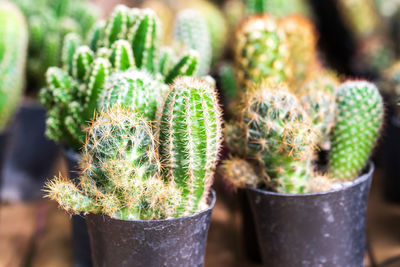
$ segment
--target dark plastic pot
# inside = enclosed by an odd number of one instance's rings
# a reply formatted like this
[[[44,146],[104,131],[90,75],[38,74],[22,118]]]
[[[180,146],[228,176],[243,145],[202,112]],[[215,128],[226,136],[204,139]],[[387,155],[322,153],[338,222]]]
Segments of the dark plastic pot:
[[[4,160],[8,143],[8,138],[9,134],[8,130],[4,130],[6,131],[0,132],[0,193],[1,191],[3,180],[2,173]]]
[[[87,215],[87,220],[92,250],[92,258],[95,267],[130,266],[165,266],[170,267],[203,266],[207,236],[212,210],[214,206],[216,198],[215,192],[213,190],[210,195],[209,207],[206,209],[193,215],[184,217],[164,220],[149,220],[145,221],[135,220],[125,220],[115,219],[102,215]]]
[[[259,243],[264,266],[272,267],[295,266],[313,267],[322,266],[326,267],[347,266],[356,267],[363,266],[364,257],[366,248],[366,229],[365,225],[367,202],[374,166],[370,162],[367,172],[358,178],[351,184],[340,189],[326,192],[299,195],[275,193],[248,187],[247,192],[255,220]]]
[[[77,267],[91,267],[92,265],[90,247],[89,236],[86,224],[85,216],[81,215],[72,215],[72,235],[74,266]],[[64,148],[63,150],[67,165],[69,176],[69,178],[77,184],[80,171],[78,167],[78,163],[80,159],[79,154],[73,150],[68,148]]]
[[[3,174],[4,180],[2,198],[6,201],[26,201],[41,198],[43,193],[42,189],[47,178],[51,177],[55,168],[55,164],[60,154],[59,146],[45,137],[46,119],[46,111],[44,107],[35,102],[24,101],[21,105],[9,129],[10,133],[9,144],[5,158]]]
[[[385,164],[384,173],[384,195],[386,200],[396,203],[400,203],[400,137],[400,119],[394,115],[392,115],[387,125],[386,130],[386,137],[384,143],[384,166]]]

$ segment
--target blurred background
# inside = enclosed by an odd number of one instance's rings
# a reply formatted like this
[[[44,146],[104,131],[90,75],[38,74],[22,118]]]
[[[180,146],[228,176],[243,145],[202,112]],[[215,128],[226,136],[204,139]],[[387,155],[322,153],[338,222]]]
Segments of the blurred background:
[[[289,4],[274,11],[278,16],[293,13],[302,13],[312,20],[318,32],[319,57],[322,63],[344,77],[365,78],[378,84],[386,101],[386,113],[383,133],[374,154],[376,168],[368,205],[368,252],[365,257],[367,266],[384,266],[391,267],[400,266],[400,122],[397,109],[397,96],[399,92],[393,82],[400,81],[400,74],[395,71],[396,61],[400,54],[400,0],[302,0],[300,6]],[[67,176],[67,166],[60,147],[44,137],[45,125],[45,110],[36,101],[37,89],[40,85],[40,81],[29,80],[21,105],[10,127],[11,137],[8,142],[3,169],[3,178],[0,189],[1,195],[0,218],[0,266],[35,266],[47,267],[80,266],[74,259],[70,217],[57,207],[57,203],[42,199],[44,181],[60,172]],[[205,266],[209,267],[226,266],[259,266],[256,248],[251,245],[255,241],[245,219],[249,214],[248,207],[243,205],[243,192],[236,192],[218,174],[214,185],[218,198],[213,214],[208,239]],[[183,1],[165,0],[120,1],[108,0],[91,0],[101,11],[102,17],[107,17],[115,5],[122,4],[132,7],[148,7],[154,9],[163,23],[165,32],[164,41],[168,43],[176,11],[186,7],[200,8],[202,0]],[[226,34],[227,43],[222,56],[213,66],[211,73],[219,85],[219,78],[222,66],[233,57],[229,43],[235,27],[245,15],[245,7],[240,0],[210,1],[223,15],[227,29]],[[230,96],[226,92],[220,92],[222,104]],[[35,49],[30,48],[29,53],[35,53]],[[229,111],[224,114],[229,118]]]

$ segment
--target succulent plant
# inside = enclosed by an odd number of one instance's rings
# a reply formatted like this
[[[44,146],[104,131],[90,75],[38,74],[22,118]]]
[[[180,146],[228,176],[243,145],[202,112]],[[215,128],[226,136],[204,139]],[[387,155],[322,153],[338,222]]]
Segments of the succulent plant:
[[[9,2],[0,1],[0,129],[2,132],[7,125],[17,106],[23,90],[25,66],[26,59],[28,35],[26,21],[20,10],[13,4]]]
[[[83,45],[79,37],[73,33],[66,36],[63,48],[63,68],[53,67],[46,72],[47,86],[41,91],[40,96],[41,102],[48,108],[47,136],[56,141],[63,141],[78,151],[84,140],[84,130],[92,119],[97,109],[104,109],[115,103],[121,103],[125,105],[135,106],[147,120],[154,121],[156,108],[167,87],[165,83],[170,83],[177,77],[181,75],[193,75],[197,68],[197,55],[191,51],[185,51],[181,57],[170,58],[171,66],[160,73],[160,55],[159,38],[160,32],[158,19],[153,11],[146,9],[130,9],[121,5],[116,7],[107,22],[98,22],[89,39],[89,45]],[[134,97],[136,101],[131,101]]]
[[[308,14],[309,12],[306,1],[302,0],[244,0],[244,1],[246,5],[248,14],[252,15],[255,14],[262,14],[267,13],[271,14],[275,16],[283,16],[291,14]]]
[[[199,57],[198,76],[204,76],[209,72],[211,64],[212,56],[211,38],[209,29],[207,25],[206,21],[200,12],[194,9],[185,9],[178,12],[174,27],[174,40],[178,42],[182,46],[186,48],[191,49],[199,53]]]
[[[259,16],[252,16],[240,25],[236,33],[235,59],[236,75],[240,87],[245,89],[251,86],[252,83],[257,83],[268,77],[272,77],[279,81],[287,80],[292,75],[292,71],[288,64],[289,60],[289,45],[286,39],[285,33],[278,25],[277,20],[268,15],[261,15]]]
[[[318,66],[317,51],[316,52],[317,44],[316,29],[311,21],[307,18],[301,15],[295,14],[297,15],[284,16],[279,22],[278,27],[282,29],[285,33],[290,53],[289,61],[293,74],[290,78],[292,79],[286,81],[294,90],[299,87],[303,86],[305,81],[309,79],[314,71],[313,70]]]
[[[188,215],[203,209],[207,204],[207,198],[212,181],[220,144],[221,126],[219,107],[217,103],[215,89],[207,81],[188,77],[183,77],[176,80],[165,97],[163,106],[160,110],[160,121],[152,125],[147,122],[139,111],[118,102],[100,112],[87,130],[87,137],[80,164],[82,171],[78,187],[74,183],[59,176],[47,184],[48,198],[57,200],[61,207],[74,214],[85,213],[101,213],[115,218],[140,220],[163,219]],[[155,137],[159,133],[159,140]]]
[[[197,80],[187,77],[183,77],[176,80],[168,94],[161,112],[159,127],[159,145],[160,161],[162,165],[162,175],[167,179],[173,181],[182,191],[182,203],[180,210],[183,214],[197,210],[200,202],[204,202],[211,185],[221,140],[221,113],[218,106],[216,93],[212,86],[205,80]]]
[[[337,106],[335,118],[335,124],[332,133],[332,148],[330,154],[330,159],[329,172],[332,179],[342,180],[351,179],[357,176],[365,165],[375,144],[377,138],[382,124],[383,116],[383,102],[378,90],[374,84],[363,81],[349,81],[341,85],[336,92]]]
[[[27,64],[27,80],[29,84],[29,88],[35,94],[45,83],[45,73],[47,68],[51,66],[59,66],[61,62],[60,58],[63,40],[66,34],[73,32],[83,37],[87,35],[96,21],[100,16],[100,11],[95,5],[88,1],[70,0],[13,0],[21,9],[26,16],[29,27],[29,50]]]

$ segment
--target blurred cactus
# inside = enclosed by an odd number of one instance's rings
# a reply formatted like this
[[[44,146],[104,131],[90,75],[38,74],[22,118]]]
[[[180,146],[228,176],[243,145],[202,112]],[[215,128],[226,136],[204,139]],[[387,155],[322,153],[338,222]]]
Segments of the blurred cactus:
[[[182,191],[182,204],[180,208],[180,214],[186,214],[198,210],[199,204],[205,201],[209,190],[211,186],[218,153],[221,140],[221,113],[217,101],[217,97],[215,91],[206,80],[198,80],[187,77],[183,77],[176,80],[166,98],[161,114],[159,129],[159,145],[160,161],[162,165],[162,174],[168,180],[173,181]]]
[[[212,57],[211,36],[206,21],[203,16],[200,12],[194,9],[184,9],[177,14],[177,16],[174,27],[174,39],[181,45],[186,48],[191,49],[199,53],[199,58],[198,75],[201,76],[205,75],[209,72],[211,64]]]
[[[175,57],[169,69],[160,74],[160,49],[159,44],[160,32],[158,19],[151,9],[130,9],[121,5],[116,7],[107,22],[98,22],[89,39],[89,46],[83,45],[79,37],[73,33],[66,36],[62,54],[63,68],[51,67],[47,72],[47,87],[43,89],[40,94],[41,102],[48,108],[47,136],[56,141],[64,141],[70,146],[77,150],[82,146],[84,135],[83,131],[99,107],[104,109],[115,103],[134,106],[140,111],[147,120],[155,121],[155,112],[163,93],[167,90],[164,82],[170,83],[177,77],[181,75],[193,75],[197,68],[197,56],[191,51],[184,52],[181,58]]]
[[[141,8],[147,8],[151,9],[156,13],[160,20],[162,25],[162,38],[163,44],[168,44],[171,42],[171,38],[173,29],[174,14],[173,11],[165,1],[161,0],[147,0],[142,3]]]
[[[332,132],[332,148],[330,154],[330,161],[329,172],[332,179],[341,180],[352,179],[357,176],[365,165],[369,157],[377,139],[382,124],[383,116],[383,102],[378,90],[374,85],[368,82],[360,81],[351,81],[342,84],[338,89],[336,98],[337,100],[337,106],[335,118],[335,125]]]
[[[115,218],[143,220],[160,219],[190,215],[206,207],[208,194],[211,186],[220,144],[221,127],[220,114],[215,91],[207,81],[186,77],[176,79],[165,99],[159,123],[151,125],[143,119],[139,111],[133,109],[118,101],[111,107],[100,112],[87,130],[87,137],[80,165],[82,170],[79,187],[59,176],[47,184],[48,197],[57,200],[61,207],[73,214],[85,213],[101,213]],[[159,134],[160,140],[156,139],[155,134]]]
[[[224,161],[223,166],[222,164],[221,170],[227,179],[232,182],[232,183],[235,188],[244,187],[248,185],[256,187],[262,183],[262,181],[256,173],[252,164],[243,159],[235,157],[233,157]]]
[[[244,0],[247,8],[247,12],[249,15],[258,14],[263,14],[267,13],[276,16],[283,16],[291,14],[308,14],[309,12],[307,2],[303,0],[248,0]]]
[[[360,40],[380,30],[381,22],[374,3],[374,0],[337,0],[338,9],[344,22],[356,38]],[[391,2],[386,0],[384,1]]]
[[[0,1],[0,130],[3,131],[9,122],[17,107],[23,90],[24,82],[25,65],[27,52],[28,35],[26,22],[20,10],[13,4],[9,2]]]
[[[316,49],[317,45],[316,29],[310,20],[301,15],[291,15],[280,19],[278,27],[280,28],[285,32],[290,52],[289,63],[293,71],[293,75],[290,81],[287,81],[292,88],[297,88],[303,85],[304,81],[308,80],[313,72],[312,70],[318,65],[317,53]]]
[[[336,89],[339,85],[339,80],[334,74],[326,71],[320,71],[315,73],[313,78],[306,83],[307,84],[297,91],[301,104],[312,120],[315,128],[320,134],[320,139],[318,142],[319,147],[325,150],[330,150],[330,133],[334,125],[335,115],[334,115],[336,106],[335,93]]]
[[[83,37],[87,35],[96,21],[100,16],[100,10],[93,4],[88,1],[70,0],[13,0],[21,9],[26,16],[29,27],[29,50],[27,64],[27,81],[29,85],[29,89],[34,93],[42,87],[45,83],[45,73],[47,68],[51,66],[59,66],[61,63],[60,58],[63,39],[66,34],[73,32]]]
[[[257,83],[268,77],[272,77],[279,81],[290,79],[292,74],[292,70],[289,65],[289,45],[286,38],[285,32],[279,28],[275,19],[268,15],[254,16],[245,21],[238,29],[236,35],[235,60],[236,73],[239,86],[245,90],[253,83]]]

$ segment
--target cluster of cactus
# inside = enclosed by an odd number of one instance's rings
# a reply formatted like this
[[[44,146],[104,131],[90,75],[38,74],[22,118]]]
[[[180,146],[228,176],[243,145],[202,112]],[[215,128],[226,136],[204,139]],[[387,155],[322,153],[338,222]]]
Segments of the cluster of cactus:
[[[28,35],[27,25],[24,17],[19,9],[12,3],[4,1],[0,1],[0,129],[2,132],[7,125],[17,106],[23,90],[24,82],[25,64],[27,51]]]
[[[130,9],[121,5],[116,7],[107,22],[98,22],[92,32],[87,45],[75,34],[68,34],[65,39],[62,54],[62,68],[55,67],[49,68],[46,74],[47,86],[40,91],[40,101],[48,108],[47,130],[46,135],[53,140],[66,142],[68,146],[77,150],[81,148],[85,137],[84,130],[96,111],[108,106],[104,102],[120,103],[126,106],[135,105],[147,120],[154,121],[156,108],[159,104],[161,96],[166,92],[167,84],[172,83],[177,76],[190,76],[196,74],[198,62],[198,54],[192,50],[184,50],[179,55],[171,49],[160,47],[161,25],[155,13],[149,9]]]
[[[264,186],[269,190],[285,193],[302,193],[329,190],[334,182],[355,179],[365,165],[377,139],[382,122],[383,112],[382,99],[375,85],[364,81],[352,81],[341,84],[336,76],[328,71],[320,68],[316,57],[316,40],[308,38],[314,35],[311,25],[299,16],[289,16],[278,21],[266,15],[250,17],[239,29],[236,53],[236,78],[240,86],[235,86],[242,90],[232,109],[236,111],[232,120],[225,126],[225,140],[232,154],[230,159],[226,160],[222,167],[225,175],[235,186]],[[320,166],[319,152],[322,148],[329,153],[328,165]],[[226,71],[226,79],[233,73]],[[237,173],[246,174],[239,177]]]
[[[72,181],[59,177],[47,184],[48,198],[57,200],[61,207],[72,214],[87,213],[101,213],[115,218],[140,220],[163,219],[188,215],[207,207],[207,199],[212,181],[221,139],[221,116],[214,87],[207,81],[199,78],[181,77],[172,84],[159,111],[159,120],[153,124],[144,119],[142,114],[134,108],[121,105],[117,102],[99,113],[88,129],[86,142],[83,151],[83,159],[80,164],[82,172],[78,185],[74,185]]]
[[[29,26],[29,54],[26,69],[27,80],[29,83],[29,88],[35,94],[45,83],[45,73],[48,67],[53,66],[59,66],[63,40],[66,34],[73,32],[81,36],[86,36],[89,32],[96,21],[100,16],[100,10],[93,4],[88,1],[70,0],[11,0],[19,6],[25,15]]]

